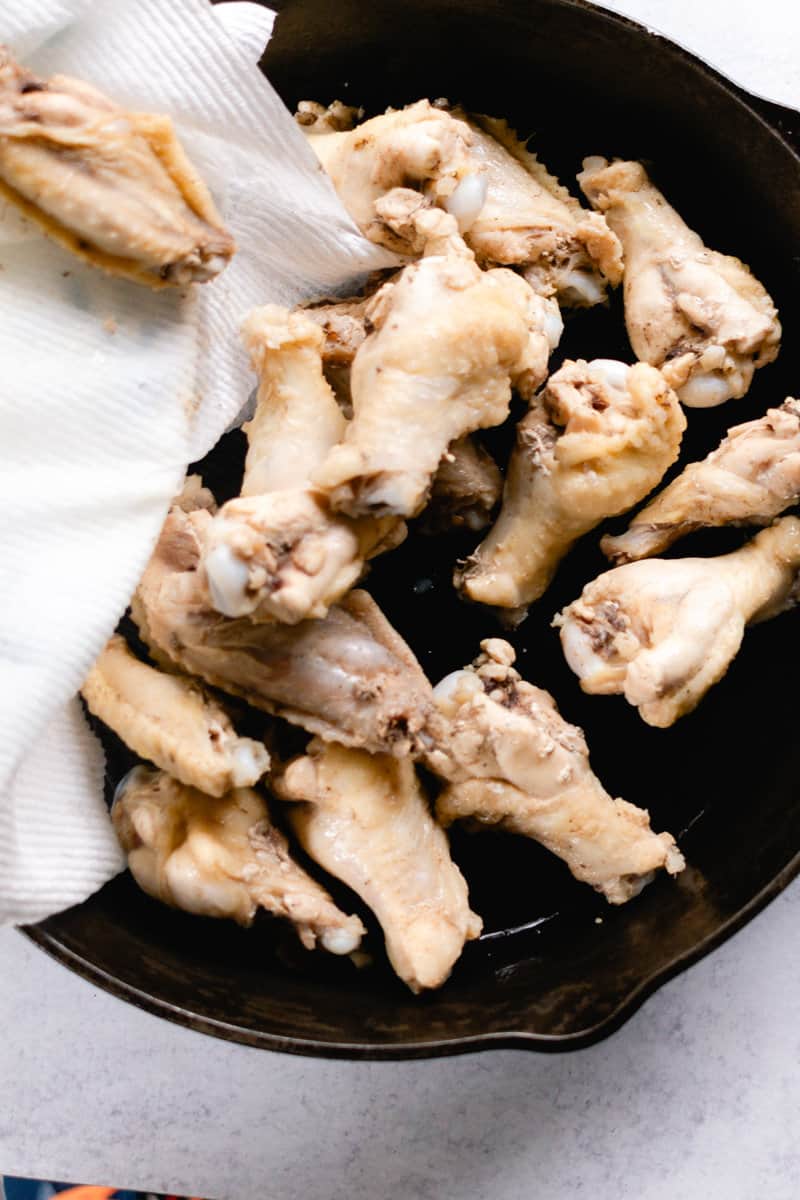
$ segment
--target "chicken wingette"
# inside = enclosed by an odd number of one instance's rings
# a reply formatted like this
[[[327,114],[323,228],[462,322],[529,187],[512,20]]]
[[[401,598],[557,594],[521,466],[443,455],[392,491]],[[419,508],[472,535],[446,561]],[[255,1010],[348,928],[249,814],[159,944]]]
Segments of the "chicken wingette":
[[[321,948],[335,954],[348,954],[357,949],[365,930],[358,916],[342,913],[326,890],[292,857],[286,836],[273,824],[266,799],[251,788],[237,788],[217,799],[181,783],[166,773],[137,766],[118,785],[111,816],[133,876],[145,892],[164,903],[198,915],[230,919],[249,927],[259,909],[290,921],[306,949]]]
[[[111,274],[121,276],[156,289],[212,280],[227,264],[236,250],[207,188],[184,152],[168,116],[127,111],[85,82],[63,76],[42,79],[15,62],[7,48],[0,46],[0,194],[73,254]]]

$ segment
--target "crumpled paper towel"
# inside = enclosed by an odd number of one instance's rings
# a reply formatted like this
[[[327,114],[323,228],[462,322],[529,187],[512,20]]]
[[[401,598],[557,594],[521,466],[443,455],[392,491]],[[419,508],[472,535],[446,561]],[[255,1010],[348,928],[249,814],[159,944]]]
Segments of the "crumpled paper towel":
[[[0,205],[0,726],[0,923],[33,922],[85,898],[123,867],[102,797],[102,752],[86,726],[75,693],[129,600],[187,464],[206,453],[240,410],[253,383],[238,337],[239,322],[252,306],[269,301],[287,304],[338,288],[393,259],[360,237],[289,114],[256,65],[271,28],[272,13],[243,2],[213,8],[204,0],[6,0],[0,7],[0,38],[20,60],[42,74],[65,73],[85,78],[128,108],[169,113],[187,150],[207,181],[238,244],[238,254],[220,278],[184,294],[156,293],[83,265]]]

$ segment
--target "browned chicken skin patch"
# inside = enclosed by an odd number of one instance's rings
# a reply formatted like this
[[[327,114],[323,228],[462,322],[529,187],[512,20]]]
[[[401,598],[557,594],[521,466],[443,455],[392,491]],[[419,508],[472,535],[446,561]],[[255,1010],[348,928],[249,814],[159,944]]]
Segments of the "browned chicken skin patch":
[[[6,48],[0,46],[0,193],[72,253],[105,271],[157,289],[211,280],[228,264],[236,248],[224,226],[209,192],[190,162],[167,116],[126,111],[85,82],[60,75],[43,81],[15,62]]]

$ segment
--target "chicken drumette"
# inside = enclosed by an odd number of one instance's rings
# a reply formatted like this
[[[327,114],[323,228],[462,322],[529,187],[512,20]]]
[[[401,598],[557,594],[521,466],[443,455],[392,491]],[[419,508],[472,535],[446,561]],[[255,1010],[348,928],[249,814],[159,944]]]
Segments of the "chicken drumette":
[[[771,409],[761,418],[732,428],[719,446],[701,462],[691,463],[668,486],[637,514],[625,534],[604,537],[601,544],[605,554],[619,564],[659,554],[682,537],[700,528],[730,525],[764,525],[800,500],[800,401],[789,397],[779,408]]]
[[[653,488],[677,456],[686,421],[676,397],[656,369],[641,363],[631,366],[610,359],[591,362],[568,362],[552,376],[520,425],[505,484],[502,510],[492,530],[463,569],[456,571],[456,583],[470,599],[509,610],[513,620],[523,618],[529,605],[546,591],[559,562],[576,540],[607,517],[630,508]]]
[[[472,431],[501,423],[508,413],[512,382],[527,397],[546,377],[548,358],[561,333],[561,320],[554,302],[536,295],[521,277],[504,268],[482,272],[458,235],[451,215],[431,209],[402,210],[410,195],[406,193],[393,209],[392,222],[408,220],[425,242],[425,256],[383,286],[371,300],[366,313],[374,329],[357,350],[351,372],[353,416],[342,440],[314,475],[314,481],[327,494],[331,507],[355,517],[373,514],[413,516],[423,508],[434,476],[448,445]]]
[[[432,689],[414,656],[368,594],[356,590],[330,609],[326,618],[290,625],[225,618],[209,605],[198,571],[200,541],[212,518],[205,510],[187,514],[175,506],[170,512],[156,548],[131,605],[132,614],[153,655],[249,702],[254,707],[278,715],[319,735],[347,744],[397,754],[417,753],[432,709]]]
[[[295,623],[310,617],[321,617],[360,578],[367,558],[399,543],[406,533],[403,522],[391,517],[365,517],[355,520],[331,513],[310,482],[311,476],[343,434],[347,423],[323,374],[321,354],[324,331],[304,314],[269,305],[251,312],[243,327],[244,340],[260,378],[256,412],[245,428],[249,443],[241,496],[226,503],[206,530],[203,552],[203,571],[213,606],[223,615]]]
[[[365,929],[357,916],[341,913],[329,894],[292,858],[285,835],[273,825],[265,798],[250,788],[238,788],[217,799],[179,782],[165,772],[136,767],[119,784],[111,816],[132,873],[144,892],[167,904],[198,915],[232,919],[241,925],[250,926],[259,908],[291,921],[304,947],[312,949],[317,945],[334,954],[349,954],[358,948]]]
[[[651,183],[641,163],[587,158],[578,179],[586,196],[605,217],[622,242],[625,257],[624,288],[626,326],[636,357],[662,369],[664,376],[686,406],[707,408],[744,395],[750,386],[755,368],[772,361],[778,353],[781,330],[774,304],[763,286],[740,260],[708,249]]]
[[[472,436],[465,436],[452,443],[443,456],[432,482],[429,502],[421,519],[424,532],[435,533],[464,526],[477,532],[488,524],[502,492],[502,477],[492,457]],[[348,417],[352,416],[350,373],[355,354],[367,335],[366,308],[370,299],[365,297],[340,300],[325,300],[303,308],[303,313],[322,328],[324,336],[321,353],[324,373],[342,410]]]
[[[81,258],[109,272],[160,289],[213,279],[226,265],[236,250],[208,191],[185,154],[168,117],[125,110],[84,82],[59,75],[44,81],[14,62],[7,49],[0,45],[0,192],[53,238]]]
[[[167,674],[135,658],[120,635],[112,636],[80,689],[90,711],[112,729],[131,750],[165,770],[181,782],[216,797],[236,788],[252,786],[268,770],[270,757],[264,745],[252,739],[238,736],[224,708],[199,682],[179,674]]]
[[[472,136],[468,154],[484,168],[487,192],[484,204],[465,235],[480,264],[517,266],[534,289],[545,296],[556,295],[561,305],[590,306],[605,301],[607,284],[617,285],[622,279],[622,250],[617,237],[600,214],[584,210],[509,127],[505,121],[481,116],[468,117],[459,109],[453,114],[468,123]]]
[[[696,706],[710,687],[721,679],[738,651],[747,625],[773,617],[794,605],[800,563],[800,520],[788,516],[764,531],[739,550],[718,558],[658,559],[629,563],[604,573],[584,588],[583,594],[556,618],[567,663],[579,677],[584,692],[624,695],[650,726],[667,727]]]
[[[487,191],[481,164],[470,155],[472,133],[465,123],[425,99],[399,110],[392,110],[357,125],[360,111],[336,102],[327,109],[317,103],[305,101],[299,104],[297,119],[341,199],[363,234],[370,240],[404,256],[417,253],[413,232],[387,222],[379,204],[395,189],[415,188],[424,203],[445,206],[457,217],[461,230],[468,228],[482,206]]]
[[[563,860],[576,878],[591,885],[613,903],[620,904],[637,894],[659,868],[676,875],[685,864],[670,833],[653,834],[647,812],[619,799],[612,799],[591,770],[583,731],[563,721],[550,694],[524,681],[513,667],[514,651],[507,642],[490,638],[481,643],[482,653],[471,667],[446,677],[434,691],[444,724],[426,764],[448,781],[437,802],[437,816],[444,825],[467,818],[475,828],[496,827],[535,839]]]
[[[287,810],[293,828],[309,856],[353,889],[374,912],[385,934],[387,954],[397,974],[415,992],[439,986],[446,980],[466,941],[479,935],[482,921],[470,910],[466,883],[450,856],[447,836],[433,818],[411,761],[349,749],[314,739],[305,754],[289,763],[276,782],[276,794],[295,803]]]

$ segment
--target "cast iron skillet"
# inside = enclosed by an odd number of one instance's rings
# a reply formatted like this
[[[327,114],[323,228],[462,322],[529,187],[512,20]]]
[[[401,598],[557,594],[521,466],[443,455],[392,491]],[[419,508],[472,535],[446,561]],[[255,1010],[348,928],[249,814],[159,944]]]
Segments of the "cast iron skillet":
[[[529,842],[509,837],[456,835],[453,845],[486,928],[440,993],[414,999],[384,966],[375,927],[376,966],[358,971],[349,963],[301,951],[280,923],[264,920],[251,931],[170,911],[146,898],[124,875],[92,899],[27,931],[38,944],[98,985],[159,1015],[230,1040],[297,1053],[372,1058],[422,1057],[502,1045],[558,1051],[588,1044],[616,1029],[658,985],[718,945],[784,888],[800,868],[800,754],[793,701],[800,650],[800,614],[789,614],[749,632],[735,664],[697,711],[669,731],[650,730],[622,699],[584,697],[563,662],[549,618],[605,566],[592,535],[564,565],[554,585],[516,636],[522,672],[554,693],[563,713],[586,729],[595,769],[611,792],[651,809],[654,827],[676,831],[690,866],[677,882],[660,879],[623,909],[613,909],[571,878],[559,862]],[[474,110],[504,115],[534,139],[544,161],[569,182],[587,153],[648,159],[669,197],[712,246],[744,257],[767,284],[781,309],[786,336],[779,363],[759,372],[750,397],[717,410],[692,412],[682,461],[705,455],[729,424],[750,418],[800,387],[796,331],[800,330],[800,115],[750,97],[679,47],[618,16],[573,0],[340,0],[291,0],[280,16],[263,68],[291,107],[301,98],[350,99],[375,111],[426,96],[447,96]],[[459,603],[449,584],[452,561],[469,547],[469,538],[413,539],[376,565],[368,584],[434,679],[473,658],[480,637],[496,631],[489,615]],[[561,355],[630,357],[617,300],[607,312],[595,310],[570,319]],[[236,489],[242,447],[237,434],[212,454],[204,469],[222,499]],[[677,553],[716,553],[741,542],[743,534],[729,532],[687,538]],[[127,766],[124,752],[110,745],[110,782]],[[508,453],[509,435],[487,439],[499,455]]]

